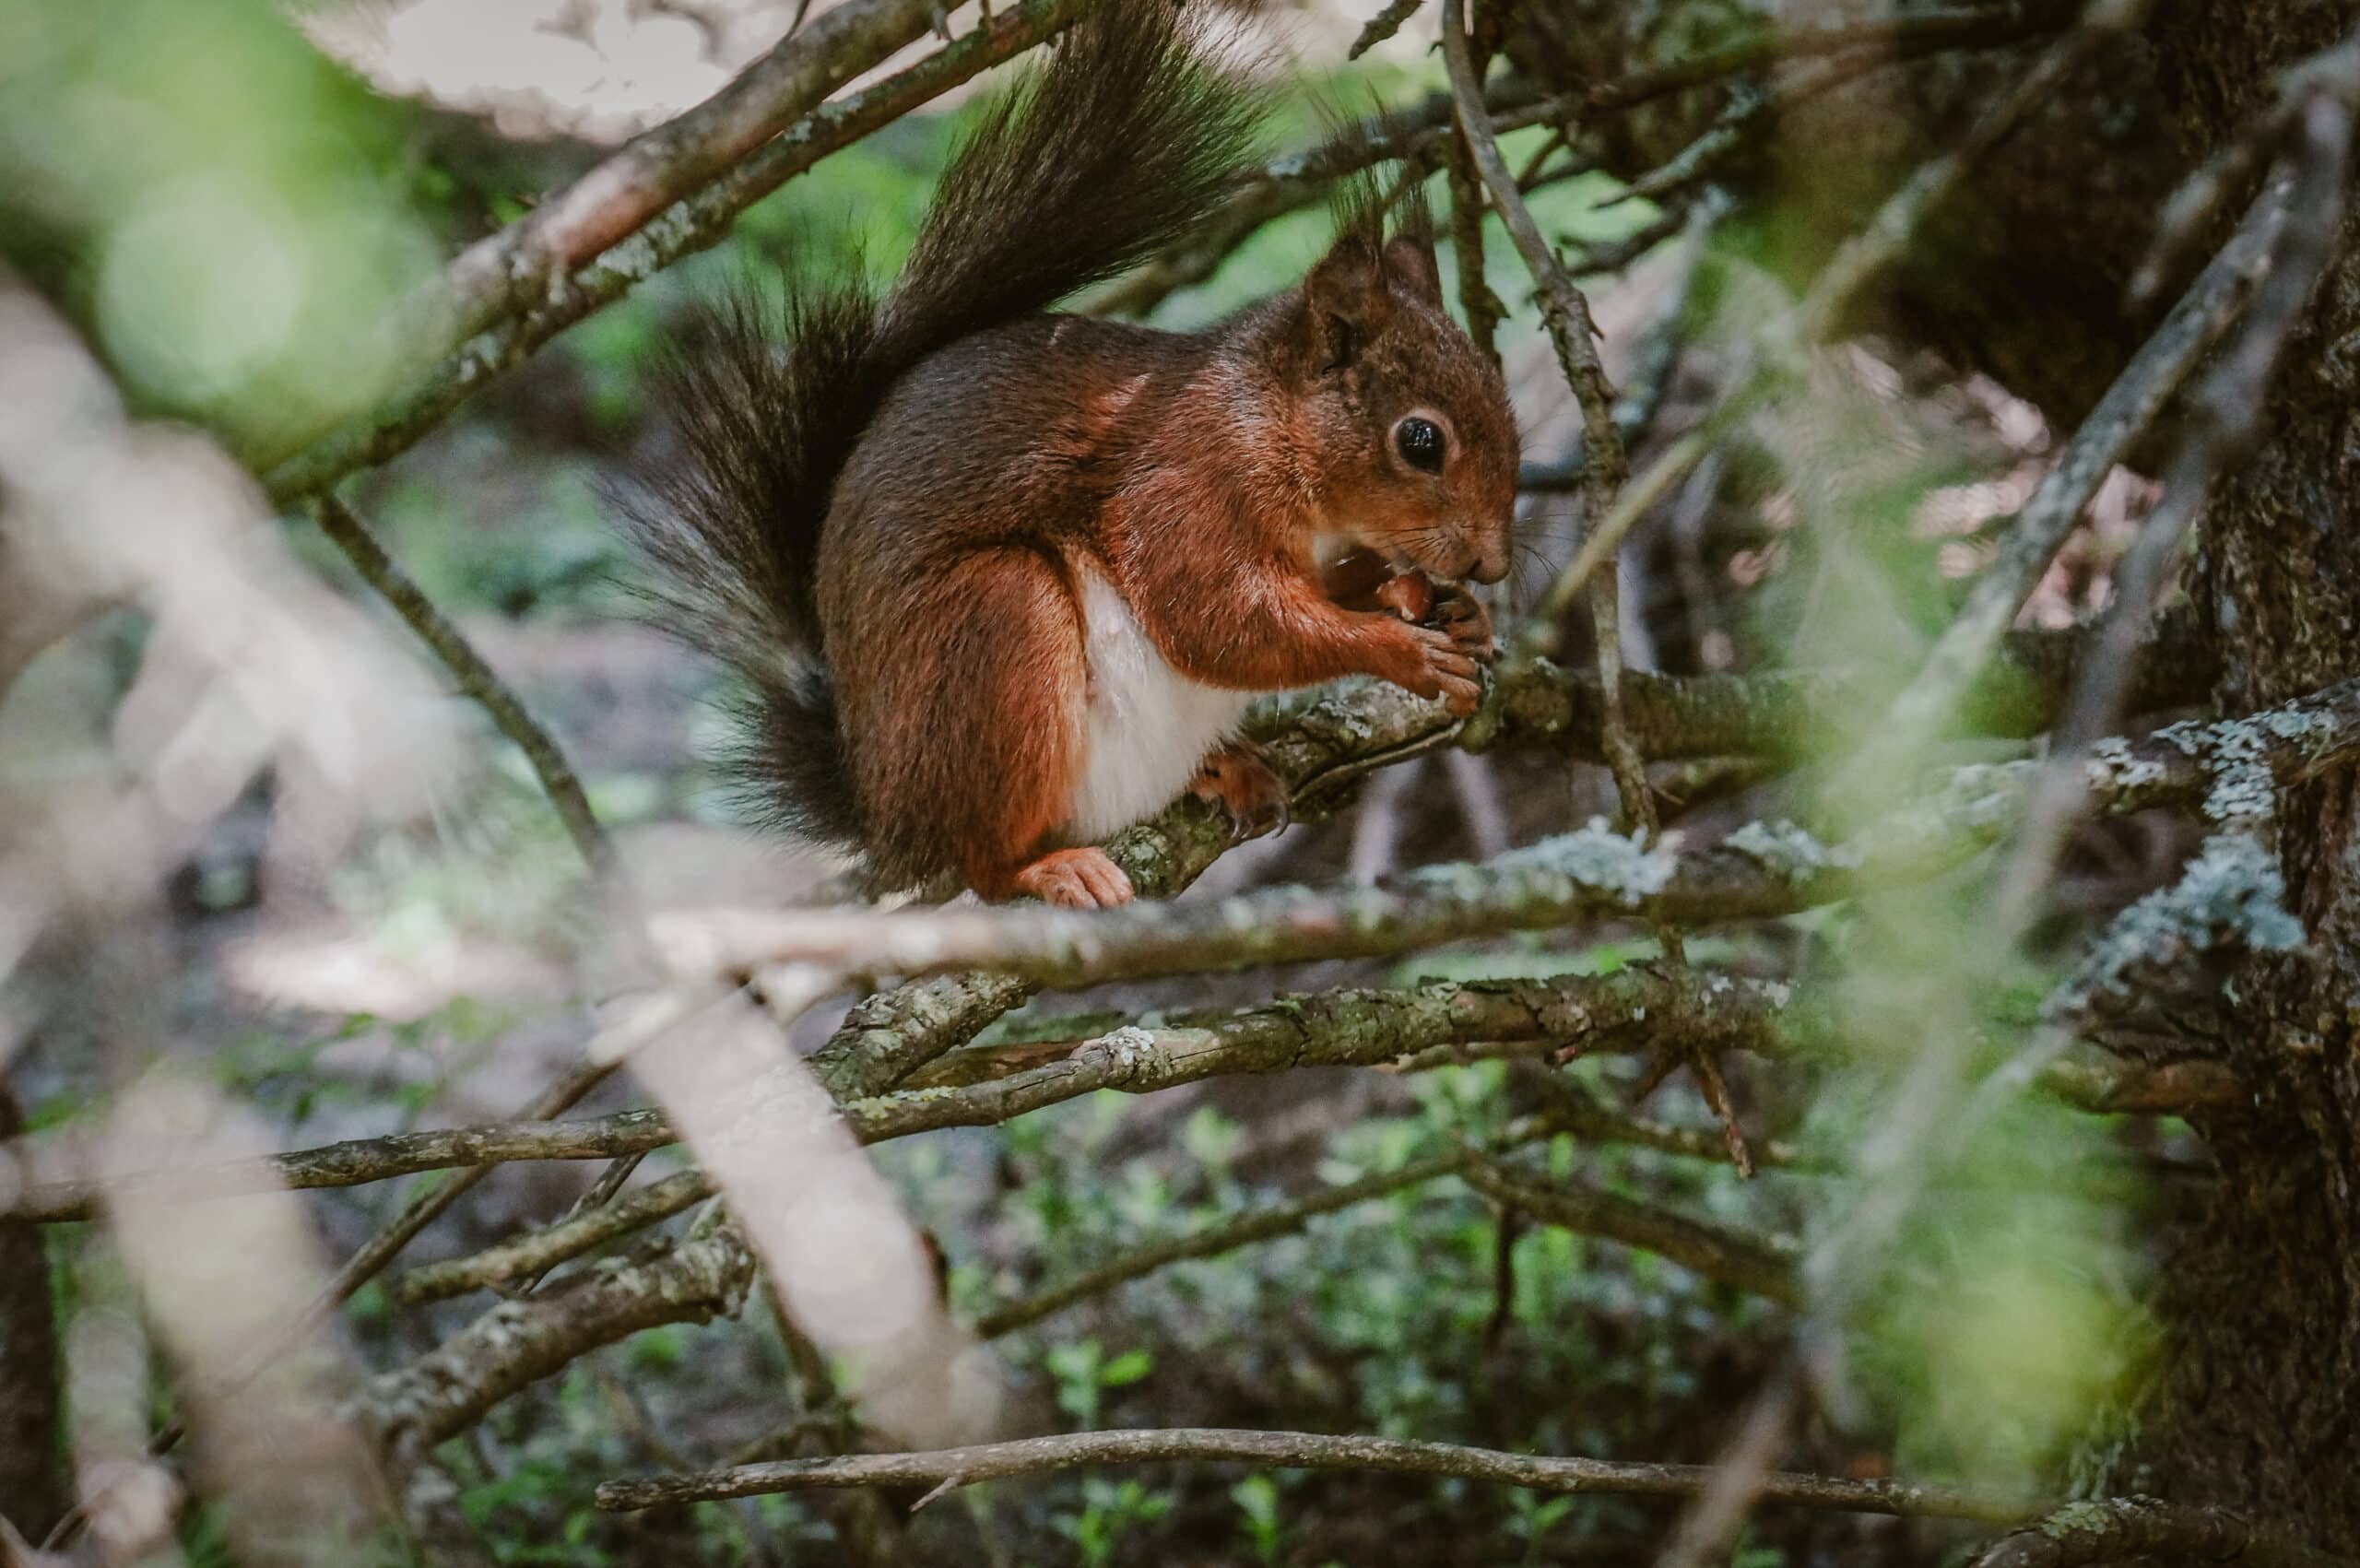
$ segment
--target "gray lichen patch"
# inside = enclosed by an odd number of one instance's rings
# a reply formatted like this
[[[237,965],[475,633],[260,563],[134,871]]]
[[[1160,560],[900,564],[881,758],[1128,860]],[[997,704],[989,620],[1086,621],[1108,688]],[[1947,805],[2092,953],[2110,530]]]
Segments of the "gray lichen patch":
[[[1505,871],[1536,870],[1564,877],[1578,884],[1608,894],[1630,908],[1667,888],[1679,866],[1676,836],[1667,836],[1650,847],[1640,836],[1619,834],[1601,818],[1594,818],[1582,830],[1555,835],[1497,857],[1492,866]]]
[[[1727,846],[1748,855],[1774,875],[1792,883],[1824,871],[1857,869],[1862,860],[1858,849],[1847,845],[1831,846],[1804,828],[1784,819],[1749,822],[1727,835],[1723,842]]]
[[[2125,741],[2117,737],[2097,741],[2091,749],[2092,787],[2100,790],[2140,791],[2164,783],[2167,772],[2161,762],[2139,757]]]
[[[2333,737],[2342,728],[2334,716],[2311,706],[2289,705],[2243,718],[2208,722],[2186,721],[2157,731],[2156,736],[2208,766],[2214,781],[2202,808],[2210,820],[2224,824],[2266,823],[2274,811],[2277,790],[2272,758],[2291,746],[2309,752],[2312,743]]]
[[[2176,883],[2139,901],[2118,916],[2088,954],[2075,977],[2052,997],[2047,1009],[2053,1016],[2097,992],[2127,994],[2134,972],[2143,965],[2165,964],[2233,942],[2259,951],[2285,951],[2300,947],[2307,937],[2302,925],[2283,905],[2284,883],[2275,855],[2251,832],[2233,831],[2210,837]]]

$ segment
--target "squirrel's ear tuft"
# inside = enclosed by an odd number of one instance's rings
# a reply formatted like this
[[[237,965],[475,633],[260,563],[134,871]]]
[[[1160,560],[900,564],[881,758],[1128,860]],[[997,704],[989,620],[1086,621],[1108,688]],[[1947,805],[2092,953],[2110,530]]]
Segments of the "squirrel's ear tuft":
[[[1378,243],[1364,231],[1349,231],[1340,237],[1307,277],[1304,288],[1304,303],[1315,369],[1324,372],[1341,369],[1354,360],[1360,348],[1381,328],[1390,309],[1386,259]]]
[[[1386,242],[1383,251],[1385,268],[1389,280],[1429,305],[1442,308],[1443,296],[1432,231],[1415,230],[1400,234]]]
[[[1419,184],[1413,180],[1397,193],[1394,201],[1394,237],[1384,245],[1383,255],[1391,282],[1425,303],[1438,309],[1444,304],[1436,254],[1436,235],[1433,210]]]

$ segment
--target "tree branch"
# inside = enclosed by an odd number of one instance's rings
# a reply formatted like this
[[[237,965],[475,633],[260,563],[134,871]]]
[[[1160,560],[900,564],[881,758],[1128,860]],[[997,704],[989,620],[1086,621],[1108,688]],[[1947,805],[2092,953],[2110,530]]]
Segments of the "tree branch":
[[[590,1350],[647,1327],[680,1321],[702,1322],[737,1311],[754,1275],[753,1258],[725,1225],[642,1264],[611,1263],[568,1277],[528,1299],[501,1303],[408,1367],[372,1379],[359,1403],[389,1452],[420,1454],[472,1425],[497,1403]]]
[[[534,1278],[605,1243],[657,1223],[714,1194],[714,1183],[702,1170],[678,1172],[611,1201],[468,1256],[413,1268],[391,1281],[390,1293],[402,1305],[420,1304]],[[641,1112],[634,1114],[662,1117],[660,1113]]]
[[[1887,726],[1898,737],[1922,737],[1938,729],[2030,596],[2106,477],[2160,415],[2196,364],[2242,311],[2267,263],[2284,211],[2280,202],[2265,199],[2193,284],[2102,396],[2009,527],[1995,555],[1910,683],[1887,709]]]
[[[1712,1468],[1530,1456],[1415,1440],[1224,1429],[1171,1429],[1081,1432],[926,1453],[866,1455],[811,1460],[789,1460],[688,1475],[610,1481],[597,1488],[599,1508],[622,1511],[824,1487],[950,1484],[954,1486],[1090,1466],[1167,1462],[1230,1462],[1280,1468],[1356,1470],[1448,1476],[1556,1492],[1691,1498],[1712,1480]],[[2024,1504],[2009,1498],[1941,1487],[1782,1473],[1764,1478],[1763,1501],[1855,1512],[2010,1522],[2024,1515]]]
[[[2007,139],[2085,61],[2107,33],[2132,25],[2143,8],[2143,0],[2095,0],[2083,24],[2045,52],[2035,66],[1978,117],[1956,148],[1927,160],[1878,210],[1868,225],[1840,246],[1791,312],[1765,334],[1757,360],[1719,397],[1687,434],[1658,455],[1611,510],[1597,514],[1581,548],[1534,607],[1516,649],[1521,658],[1544,654],[1553,650],[1557,624],[1587,581],[1656,499],[1670,491],[1740,415],[1766,392],[1802,350],[1827,338],[1863,288],[1896,262],[1927,216],[1950,201],[1986,157]]]
[[[1779,915],[1948,869],[1988,846],[2008,829],[2038,765],[2020,762],[1962,768],[1836,845],[1791,826],[1755,824],[1711,848],[1642,844],[1596,825],[1514,851],[1489,862],[1426,867],[1370,888],[1328,891],[1280,887],[1202,903],[1140,903],[1095,913],[1013,906],[891,913],[847,910],[665,914],[651,924],[650,944],[684,983],[796,962],[838,971],[922,974],[975,966],[1058,987],[1187,971],[1383,954],[1461,937],[1637,914],[1686,923]],[[2360,682],[2346,682],[2275,711],[2269,722],[2237,721],[2099,748],[2083,765],[2092,800],[2118,812],[2202,800],[2222,773],[2296,780],[2344,763],[2360,747]]]
[[[1080,1302],[1103,1293],[1179,1262],[1219,1256],[1246,1245],[1294,1232],[1316,1218],[1412,1186],[1461,1173],[1479,1154],[1474,1148],[1462,1148],[1338,1185],[1291,1201],[1249,1211],[1194,1233],[1139,1247],[1032,1295],[987,1312],[975,1322],[976,1333],[986,1340],[1017,1331]],[[1547,1118],[1528,1118],[1485,1140],[1484,1149],[1504,1149],[1545,1137],[1557,1129]]]
[[[1816,1055],[1807,1016],[1798,1020],[1784,984],[1634,966],[1606,976],[1563,975],[1538,981],[1439,982],[1401,989],[1338,990],[1282,999],[1256,1008],[1182,1014],[1157,1031],[1127,1026],[1086,1038],[976,1049],[925,1088],[845,1100],[841,1108],[856,1138],[871,1143],[952,1126],[988,1126],[1103,1089],[1141,1093],[1214,1077],[1322,1066],[1374,1067],[1412,1071],[1496,1056],[1647,1052],[1666,1038],[1777,1057]],[[0,1222],[77,1220],[95,1214],[109,1187],[127,1185],[196,1200],[268,1190],[359,1185],[455,1164],[471,1182],[491,1161],[608,1158],[671,1145],[678,1134],[661,1111],[642,1109],[560,1122],[530,1120],[356,1140],[210,1168],[171,1168],[28,1184],[0,1206]],[[421,1267],[399,1290],[422,1300],[537,1271],[685,1208],[714,1190],[700,1172],[678,1173],[601,1208],[454,1263]],[[2153,1067],[2056,1062],[2041,1073],[2040,1087],[2092,1112],[2177,1114],[2243,1103],[2236,1079],[2212,1064],[2183,1063]],[[1677,1152],[1694,1152],[1679,1130],[1622,1121],[1614,1134]],[[1580,1121],[1559,1102],[1551,1111],[1570,1131],[1605,1137],[1603,1125]],[[0,1144],[0,1172],[38,1163]],[[1772,1145],[1768,1160],[1791,1164],[1794,1153]]]
[[[241,1161],[210,1167],[187,1167],[112,1176],[99,1182],[73,1180],[29,1184],[19,1190],[6,1210],[11,1217],[47,1221],[89,1218],[105,1190],[199,1201],[291,1188],[301,1190],[361,1185],[431,1171],[525,1161],[602,1159],[667,1146],[676,1138],[661,1113],[636,1109],[604,1117],[567,1121],[528,1120],[352,1139],[273,1157],[267,1161]]]
[[[613,867],[613,843],[593,812],[579,780],[559,747],[455,625],[443,615],[343,501],[329,492],[317,497],[308,507],[316,523],[363,578],[402,618],[456,679],[462,690],[486,711],[498,729],[524,753],[580,854],[595,873]]]
[[[846,98],[822,105],[763,145],[702,189],[674,202],[633,234],[532,299],[519,299],[518,312],[462,343],[366,416],[315,442],[268,470],[265,487],[275,503],[288,506],[316,494],[360,468],[383,463],[413,444],[467,397],[565,329],[672,263],[720,242],[739,213],[790,178],[981,72],[1054,36],[1103,0],[1021,0],[919,63]],[[906,9],[909,0],[879,0]]]
[[[445,267],[433,304],[419,312],[441,326],[439,341],[455,343],[474,334],[647,224],[668,206],[722,176],[845,83],[923,36],[938,13],[930,0],[845,0],[787,36],[710,98],[663,124],[632,138],[571,185],[544,197],[530,213],[462,252]]]
[[[1477,1155],[1457,1173],[1471,1187],[1501,1204],[1540,1220],[1584,1235],[1603,1238],[1659,1255],[1702,1277],[1790,1307],[1801,1305],[1803,1294],[1797,1269],[1800,1251],[1791,1241],[1757,1239],[1719,1225],[1611,1193],[1585,1183],[1551,1181],[1542,1185],[1514,1167]]]
[[[2003,1538],[1976,1559],[1974,1568],[2075,1568],[2154,1557],[2174,1562],[2234,1562],[2243,1568],[2353,1568],[2351,1559],[2309,1549],[2272,1530],[2216,1509],[2174,1505],[2154,1498],[2122,1498],[2069,1504]]]

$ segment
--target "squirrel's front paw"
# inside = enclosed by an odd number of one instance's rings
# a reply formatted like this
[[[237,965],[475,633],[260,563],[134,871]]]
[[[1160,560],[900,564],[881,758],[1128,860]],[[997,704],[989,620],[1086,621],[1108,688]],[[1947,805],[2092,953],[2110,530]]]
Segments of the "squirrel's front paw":
[[[1204,760],[1189,787],[1190,794],[1223,808],[1233,822],[1239,838],[1255,838],[1284,831],[1291,820],[1288,787],[1250,746],[1238,742],[1215,750]]]
[[[1494,651],[1493,631],[1487,610],[1461,584],[1436,584],[1416,572],[1400,573],[1385,584],[1375,595],[1379,606],[1404,621],[1446,633],[1459,651],[1478,662],[1488,662]]]
[[[1392,679],[1422,697],[1439,698],[1455,716],[1472,715],[1480,702],[1481,692],[1476,658],[1462,649],[1452,632],[1421,624],[1402,627],[1412,643],[1419,662],[1414,670]]]
[[[1460,651],[1479,662],[1489,662],[1494,652],[1493,630],[1486,608],[1463,587],[1452,584],[1439,591],[1427,613],[1420,618],[1422,624],[1446,633]]]
[[[1021,868],[1013,878],[1017,889],[1059,907],[1082,909],[1112,907],[1131,902],[1135,894],[1127,874],[1101,849],[1094,845],[1052,851]]]

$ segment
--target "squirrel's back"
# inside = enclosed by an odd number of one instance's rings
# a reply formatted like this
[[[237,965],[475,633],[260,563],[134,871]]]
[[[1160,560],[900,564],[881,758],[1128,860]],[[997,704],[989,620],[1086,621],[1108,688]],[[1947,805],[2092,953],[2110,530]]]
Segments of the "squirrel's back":
[[[747,687],[744,731],[730,771],[761,816],[813,838],[860,847],[869,841],[853,787],[817,610],[817,578],[825,525],[846,464],[903,379],[955,343],[1036,314],[1183,236],[1211,211],[1253,140],[1256,119],[1243,94],[1206,62],[1195,27],[1170,0],[1110,0],[1059,40],[1049,65],[992,106],[947,166],[898,281],[881,299],[860,282],[790,286],[776,302],[746,294],[702,312],[683,336],[664,382],[681,451],[624,509],[666,583],[657,592],[674,626],[736,672]],[[922,452],[881,455],[922,468]]]

